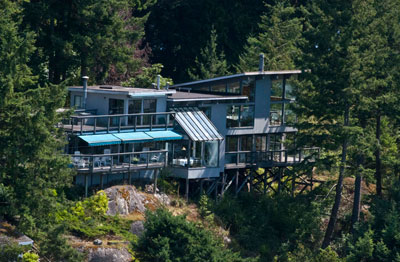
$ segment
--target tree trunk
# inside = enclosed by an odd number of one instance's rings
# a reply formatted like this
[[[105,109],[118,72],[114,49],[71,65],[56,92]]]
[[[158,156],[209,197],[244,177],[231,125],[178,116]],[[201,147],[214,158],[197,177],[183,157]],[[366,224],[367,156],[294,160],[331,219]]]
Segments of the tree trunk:
[[[376,170],[375,174],[376,182],[376,193],[378,196],[382,196],[382,180],[381,165],[380,146],[381,126],[381,117],[378,113],[378,115],[376,118],[376,131],[377,147],[375,153]]]
[[[330,244],[337,218],[338,212],[340,206],[342,190],[343,186],[343,181],[345,170],[346,161],[347,153],[347,145],[348,141],[347,137],[345,137],[342,146],[342,150],[341,163],[339,173],[338,181],[336,186],[336,190],[335,201],[331,211],[330,219],[328,225],[324,238],[322,245],[323,249],[327,248]],[[347,107],[344,116],[344,126],[348,126],[349,124],[349,110]]]
[[[358,160],[357,167],[358,171],[357,173],[354,188],[355,186],[354,193],[353,207],[352,214],[352,222],[351,226],[353,232],[354,230],[354,225],[359,221],[361,205],[361,195],[362,175],[361,171],[362,172],[360,167],[363,165],[363,161],[364,157],[360,155],[360,159]]]

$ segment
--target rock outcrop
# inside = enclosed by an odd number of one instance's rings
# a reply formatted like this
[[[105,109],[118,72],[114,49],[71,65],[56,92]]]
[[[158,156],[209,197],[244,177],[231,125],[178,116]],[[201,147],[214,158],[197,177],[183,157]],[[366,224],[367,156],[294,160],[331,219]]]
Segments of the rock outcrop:
[[[147,201],[145,196],[141,193],[133,186],[114,186],[104,190],[109,200],[108,206],[107,215],[115,215],[119,214],[122,215],[126,215],[136,211],[137,212],[144,213],[146,209],[145,205]]]
[[[89,249],[88,252],[88,262],[128,262],[132,261],[132,257],[130,253],[125,249],[109,248],[98,248],[94,249]]]

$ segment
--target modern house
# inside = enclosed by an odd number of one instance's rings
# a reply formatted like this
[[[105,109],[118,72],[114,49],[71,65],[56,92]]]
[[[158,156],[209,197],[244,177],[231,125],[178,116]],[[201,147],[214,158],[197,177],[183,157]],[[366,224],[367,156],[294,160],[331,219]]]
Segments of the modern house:
[[[209,192],[222,193],[230,187],[238,192],[246,185],[250,187],[263,182],[264,190],[278,190],[271,184],[278,182],[280,188],[285,168],[295,165],[306,159],[310,160],[319,150],[314,148],[304,149],[297,148],[295,142],[296,129],[292,126],[296,120],[292,107],[295,100],[293,89],[299,70],[275,71],[264,71],[261,67],[260,71],[232,75],[173,85],[169,87],[135,88],[105,85],[97,86],[79,86],[69,87],[71,103],[76,109],[75,114],[62,124],[68,135],[68,146],[66,150],[71,156],[78,173],[75,183],[84,184],[87,192],[89,186],[98,185],[114,180],[126,180],[130,182],[132,178],[152,179],[157,182],[158,171],[163,168],[169,168],[171,176],[186,180],[186,196],[189,192],[190,184],[199,183],[195,189]],[[300,181],[293,177],[292,186]],[[303,185],[309,183],[303,179]]]

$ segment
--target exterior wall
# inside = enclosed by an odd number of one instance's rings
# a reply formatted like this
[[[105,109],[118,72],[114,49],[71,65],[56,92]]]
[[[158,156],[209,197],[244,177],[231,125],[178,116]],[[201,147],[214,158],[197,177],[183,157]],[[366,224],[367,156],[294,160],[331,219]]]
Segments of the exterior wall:
[[[174,177],[193,179],[206,178],[212,178],[219,177],[220,175],[220,168],[200,167],[198,168],[172,168],[172,171],[174,175]]]

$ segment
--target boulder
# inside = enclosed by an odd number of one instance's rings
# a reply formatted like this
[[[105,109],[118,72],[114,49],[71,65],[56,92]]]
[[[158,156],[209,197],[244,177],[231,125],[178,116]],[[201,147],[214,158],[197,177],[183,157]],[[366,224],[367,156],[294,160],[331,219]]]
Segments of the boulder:
[[[131,254],[125,249],[109,248],[97,248],[95,249],[89,249],[88,252],[88,262],[129,262],[133,259],[132,258]]]
[[[108,206],[107,215],[115,215],[119,214],[122,215],[126,215],[131,213],[135,211],[137,212],[144,213],[146,209],[144,205],[146,201],[145,196],[138,191],[137,191],[135,187],[127,185],[128,186],[116,186],[108,188],[104,190],[109,200]]]
[[[134,234],[139,237],[143,234],[144,230],[144,225],[143,221],[136,221],[131,224],[130,232],[133,234]]]

